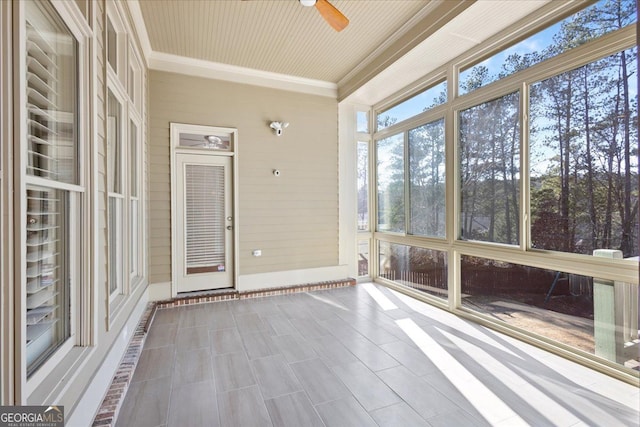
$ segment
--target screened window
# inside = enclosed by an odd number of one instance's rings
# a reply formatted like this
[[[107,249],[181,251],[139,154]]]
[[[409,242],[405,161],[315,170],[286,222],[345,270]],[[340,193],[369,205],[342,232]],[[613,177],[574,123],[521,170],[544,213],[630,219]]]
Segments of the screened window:
[[[513,93],[459,112],[459,139],[461,212],[460,217],[461,239],[511,244],[519,244],[519,167],[520,145],[519,116],[519,93]]]
[[[637,47],[606,57],[582,67],[558,75],[532,85],[531,90],[530,163],[531,210],[532,214],[531,245],[535,248],[585,254],[590,254],[596,249],[621,249],[625,257],[638,256],[638,124],[637,83]]]
[[[464,296],[462,306],[487,314],[506,323],[629,367],[637,366],[637,351],[624,350],[634,347],[638,339],[638,287],[627,283],[604,280],[595,277],[499,261],[484,258],[462,255],[461,260],[461,285]]]
[[[387,138],[376,141],[377,179],[377,196],[378,222],[377,227],[378,231],[405,232],[404,159],[404,141],[403,134],[398,134]]]
[[[386,242],[379,242],[379,249],[380,276],[387,279],[427,294],[446,300],[448,296],[447,267],[447,256],[446,252]]]
[[[433,237],[445,237],[445,157],[444,118],[408,131],[409,163],[409,179],[410,183],[409,190],[410,212],[410,234],[421,235]]]
[[[368,120],[369,115],[368,111],[358,111],[356,114],[356,118],[357,126],[356,131],[360,133],[368,133],[369,131],[369,118]]]
[[[358,276],[361,277],[368,276],[370,273],[369,266],[370,268],[370,239],[364,240],[358,240]]]
[[[539,9],[552,26],[519,43],[501,43],[502,52],[461,72],[458,98],[441,101],[447,106],[420,114],[425,107],[410,108],[411,101],[423,95],[421,87],[410,100],[376,114],[376,130],[375,153],[376,210],[370,213],[377,227],[371,241],[373,269],[379,279],[422,292],[433,302],[453,294],[455,310],[472,311],[500,327],[529,333],[540,342],[556,342],[556,349],[572,348],[585,360],[608,359],[611,372],[637,375],[638,320],[639,193],[640,165],[638,157],[638,58],[636,1],[609,0],[586,3],[584,9],[554,25],[550,11],[568,11],[556,1]],[[486,42],[446,65],[450,82],[459,64],[469,64],[492,47]],[[504,40],[520,40],[518,30],[507,29],[496,36]],[[521,28],[538,24],[529,16],[510,28]],[[366,265],[362,256],[365,240],[359,235],[359,267]],[[447,205],[456,209],[455,215],[446,211]],[[455,236],[446,236],[446,230],[454,230]],[[445,185],[452,191],[445,199]]]
[[[560,54],[606,34],[637,22],[636,2],[628,0],[602,0],[597,3],[511,46],[473,66],[462,71],[459,78],[459,93],[464,94],[469,92]]]
[[[357,192],[358,204],[357,208],[358,212],[358,231],[367,231],[370,229],[369,220],[369,143],[360,141],[357,145]]]
[[[27,113],[26,134],[27,145],[26,184],[26,244],[23,249],[26,261],[25,302],[26,346],[27,376],[31,374],[73,334],[70,319],[77,308],[72,297],[71,283],[75,279],[71,256],[75,238],[82,232],[81,225],[69,219],[78,215],[79,185],[78,98],[78,43],[55,10],[47,3],[26,2],[25,6],[26,20],[26,109]]]
[[[377,114],[377,131],[382,130],[394,124],[402,121],[419,114],[441,104],[445,103],[447,99],[447,81],[443,82],[431,87],[389,109],[383,111]]]

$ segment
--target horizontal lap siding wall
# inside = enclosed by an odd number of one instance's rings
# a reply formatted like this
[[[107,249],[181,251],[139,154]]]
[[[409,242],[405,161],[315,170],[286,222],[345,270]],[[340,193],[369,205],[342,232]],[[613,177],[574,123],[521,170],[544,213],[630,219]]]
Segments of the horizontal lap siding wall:
[[[239,136],[239,211],[236,215],[239,227],[239,259],[241,275],[334,266],[338,265],[338,142],[337,101],[331,98],[150,70],[150,151],[149,161],[150,189],[150,226],[149,253],[150,284],[171,281],[170,154],[169,127],[171,122],[237,128]],[[281,137],[276,137],[268,125],[273,120],[290,122]],[[253,249],[262,249],[262,257],[252,257]],[[281,171],[279,178],[273,175],[274,168]]]

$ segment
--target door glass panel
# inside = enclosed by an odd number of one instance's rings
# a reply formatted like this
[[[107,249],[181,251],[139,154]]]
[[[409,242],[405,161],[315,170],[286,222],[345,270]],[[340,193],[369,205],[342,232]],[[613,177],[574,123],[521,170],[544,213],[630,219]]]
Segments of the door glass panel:
[[[226,271],[225,258],[225,180],[224,167],[215,165],[185,165],[185,193],[186,201],[185,205],[186,257],[186,274],[221,272]]]

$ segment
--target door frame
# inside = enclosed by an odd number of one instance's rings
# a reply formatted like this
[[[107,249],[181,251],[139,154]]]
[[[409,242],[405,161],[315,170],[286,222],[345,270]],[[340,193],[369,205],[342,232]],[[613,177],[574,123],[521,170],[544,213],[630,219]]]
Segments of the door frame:
[[[231,289],[237,289],[239,266],[239,241],[238,230],[239,224],[238,193],[238,129],[232,128],[178,123],[170,122],[170,142],[171,208],[171,297],[177,297],[178,292],[177,285],[178,273],[177,269],[178,243],[178,228],[177,219],[178,199],[180,192],[177,186],[177,154],[193,154],[211,156],[225,156],[231,158],[231,175],[232,179],[231,190],[231,206],[233,219],[232,242],[232,285]],[[229,150],[215,150],[180,147],[180,133],[208,135],[218,135],[225,134],[229,136],[231,142]]]

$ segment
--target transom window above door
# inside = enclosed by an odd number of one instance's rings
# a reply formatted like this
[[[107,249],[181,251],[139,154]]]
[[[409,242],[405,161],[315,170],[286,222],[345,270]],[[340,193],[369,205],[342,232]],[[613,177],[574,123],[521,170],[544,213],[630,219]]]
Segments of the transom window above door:
[[[208,135],[181,132],[179,135],[179,147],[213,150],[222,151],[228,151],[232,150],[231,140],[230,135],[226,134],[206,134]]]

